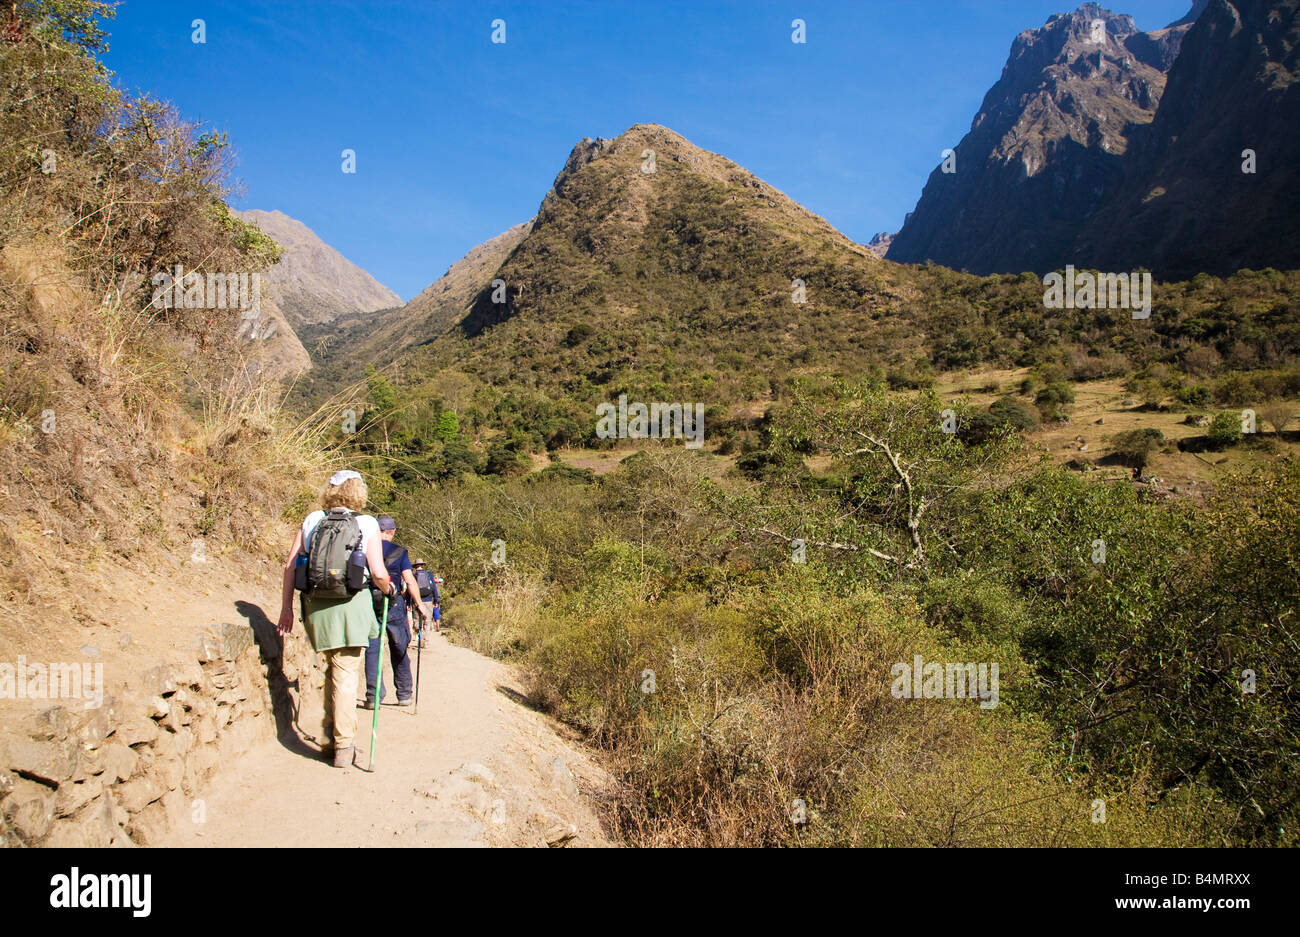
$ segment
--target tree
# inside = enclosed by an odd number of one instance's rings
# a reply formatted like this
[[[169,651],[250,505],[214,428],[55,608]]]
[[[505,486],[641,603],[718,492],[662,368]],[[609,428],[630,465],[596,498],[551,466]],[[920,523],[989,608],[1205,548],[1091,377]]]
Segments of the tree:
[[[1141,428],[1123,432],[1115,436],[1111,443],[1111,451],[1120,463],[1135,470],[1137,479],[1140,479],[1149,462],[1151,454],[1158,449],[1164,438],[1160,430],[1153,428]]]
[[[372,365],[368,365],[366,371],[368,388],[372,406],[371,411],[367,413],[368,423],[373,426],[377,424],[382,430],[384,442],[383,448],[386,455],[390,450],[390,423],[398,408],[398,399],[396,391],[386,376],[378,373]]]
[[[1240,416],[1236,413],[1229,411],[1224,411],[1216,414],[1207,432],[1207,437],[1210,448],[1220,450],[1236,445],[1241,442],[1242,432]]]
[[[1041,389],[1035,397],[1035,402],[1044,420],[1053,421],[1060,420],[1064,415],[1064,406],[1074,402],[1075,396],[1073,391],[1069,384],[1063,381],[1053,381]]]
[[[453,410],[443,410],[439,415],[436,426],[435,433],[436,438],[445,444],[450,443],[458,437],[460,430],[458,417]]]
[[[1293,418],[1294,412],[1290,404],[1281,401],[1264,405],[1260,411],[1260,415],[1264,422],[1271,426],[1277,435],[1281,436],[1285,427]]]

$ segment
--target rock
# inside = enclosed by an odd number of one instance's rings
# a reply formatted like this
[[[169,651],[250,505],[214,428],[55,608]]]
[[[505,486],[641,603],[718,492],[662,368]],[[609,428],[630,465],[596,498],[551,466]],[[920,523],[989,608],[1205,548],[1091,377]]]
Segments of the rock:
[[[2,813],[6,824],[24,844],[33,845],[47,833],[54,819],[54,794],[47,786],[22,778],[16,778],[12,792],[4,799]]]
[[[113,736],[113,740],[127,746],[133,746],[143,743],[151,743],[158,739],[162,733],[155,722],[148,719],[140,719],[119,724]]]
[[[165,665],[160,665],[143,672],[140,676],[141,683],[146,692],[153,696],[164,697],[174,693],[177,688],[172,667]]]
[[[71,818],[71,822],[82,832],[91,848],[106,848],[122,833],[120,825],[115,821],[113,807],[109,799],[102,797],[93,801]]]
[[[68,734],[71,728],[71,719],[66,709],[60,706],[55,706],[43,710],[32,717],[26,728],[29,736],[34,740],[41,741],[63,738]]]
[[[196,748],[186,761],[185,774],[182,781],[182,787],[186,794],[192,795],[196,793],[203,782],[207,780],[219,762],[218,754],[214,747],[205,745]]]
[[[204,681],[203,670],[198,660],[188,660],[174,665],[173,670],[173,680],[177,686],[192,689],[202,688]]]
[[[72,820],[63,819],[54,821],[45,839],[41,844],[44,848],[65,849],[81,849],[94,848],[88,832],[82,825]]]
[[[167,812],[162,802],[150,804],[133,817],[127,828],[127,833],[137,845],[156,847],[162,845],[169,828]]]
[[[215,716],[217,708],[217,703],[211,698],[207,696],[197,696],[192,699],[190,712],[193,719]]]
[[[85,780],[93,776],[103,773],[104,767],[102,752],[102,748],[93,750],[82,751],[79,756],[77,766],[70,780],[76,782]]]
[[[100,653],[99,649],[95,645],[83,645],[80,649],[80,653],[85,656],[92,657],[98,657]]]
[[[130,646],[132,639],[131,633],[124,633],[119,637],[118,642],[120,649],[125,650]]]
[[[119,742],[111,741],[103,747],[102,752],[103,775],[106,781],[111,784],[115,781],[127,781],[138,772],[139,764],[139,757],[134,750]]]
[[[77,766],[78,752],[74,742],[66,739],[61,741],[43,741],[11,740],[8,746],[8,767],[22,776],[35,779],[52,786],[56,785],[71,778]]]
[[[86,711],[73,719],[75,726],[74,734],[81,748],[87,751],[98,749],[116,729],[110,713],[105,706]]]
[[[192,738],[182,738],[180,733],[162,732],[151,746],[156,756],[160,758],[169,757],[182,757],[188,752]],[[189,730],[183,730],[186,736],[190,736]]]
[[[139,813],[148,805],[158,800],[167,792],[159,781],[151,775],[144,774],[126,783],[118,785],[116,793],[120,805],[131,814]]]
[[[578,835],[577,827],[571,824],[567,825],[560,824],[552,827],[545,832],[544,837],[547,846],[553,848],[562,847]]]
[[[168,713],[160,722],[173,732],[177,732],[187,724],[186,711],[179,705],[174,707],[170,707]]]
[[[164,795],[159,802],[166,812],[169,828],[174,828],[184,821],[193,821],[193,815],[184,795],[178,790],[173,790]]]
[[[204,715],[194,723],[194,727],[195,735],[200,745],[205,745],[215,741],[217,737],[218,725],[215,715]]]
[[[115,824],[124,830],[130,819],[130,815],[127,811],[118,801],[114,790],[105,791],[104,799],[110,804],[112,811],[112,817]]]
[[[552,782],[557,789],[568,796],[577,796],[578,788],[576,780],[562,757],[557,756],[551,763]]]
[[[185,762],[180,756],[171,755],[157,758],[153,767],[155,773],[159,780],[168,791],[176,790],[181,785],[185,771]]]
[[[55,796],[54,812],[56,817],[66,817],[76,812],[88,803],[101,795],[104,789],[103,781],[99,778],[90,778],[83,782],[67,782],[60,784]]]
[[[254,641],[253,628],[246,623],[242,624],[223,623],[210,625],[201,632],[199,638],[202,659],[210,661],[224,660],[232,661],[238,658]]]
[[[170,715],[171,711],[171,707],[167,700],[159,696],[153,696],[146,702],[146,712],[150,718],[159,719],[163,719]]]

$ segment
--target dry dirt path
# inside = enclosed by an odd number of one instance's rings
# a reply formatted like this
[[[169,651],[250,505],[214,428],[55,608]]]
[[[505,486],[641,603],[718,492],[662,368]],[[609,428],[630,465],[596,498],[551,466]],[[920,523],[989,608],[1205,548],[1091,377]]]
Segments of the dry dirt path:
[[[358,767],[336,769],[298,739],[267,742],[218,770],[200,794],[193,818],[174,829],[165,845],[185,847],[305,846],[310,847],[387,846],[546,846],[548,841],[569,846],[609,846],[587,797],[609,786],[611,780],[584,750],[562,737],[552,721],[521,703],[512,669],[432,634],[423,654],[419,712],[384,704],[381,710],[375,774]],[[359,709],[358,765],[368,764],[371,712]],[[394,700],[391,677],[384,680],[389,702]]]

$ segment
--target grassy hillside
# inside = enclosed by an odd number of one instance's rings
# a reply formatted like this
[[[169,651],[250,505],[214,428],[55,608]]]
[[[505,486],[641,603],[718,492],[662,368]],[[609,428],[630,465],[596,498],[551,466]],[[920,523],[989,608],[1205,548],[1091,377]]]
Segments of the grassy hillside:
[[[167,307],[154,300],[152,276],[180,265],[196,273],[255,273],[276,260],[276,244],[232,216],[225,204],[229,159],[226,139],[184,119],[166,105],[117,93],[94,55],[107,41],[102,27],[113,11],[105,3],[19,3],[13,27],[0,47],[0,318],[0,458],[6,483],[0,491],[0,528],[5,555],[0,584],[8,616],[0,635],[0,657],[71,642],[98,622],[116,622],[119,603],[148,589],[156,597],[178,588],[200,542],[204,556],[256,554],[283,539],[280,514],[324,460],[310,433],[281,417],[278,389],[262,379],[273,368],[278,348],[242,332],[240,309]]]

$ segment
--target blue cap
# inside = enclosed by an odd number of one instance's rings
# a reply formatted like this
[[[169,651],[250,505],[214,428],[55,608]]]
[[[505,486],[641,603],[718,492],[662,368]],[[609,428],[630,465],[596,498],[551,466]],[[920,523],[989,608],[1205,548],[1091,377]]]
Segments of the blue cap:
[[[397,530],[397,525],[394,519],[390,516],[384,516],[378,517],[378,526],[381,531]]]

